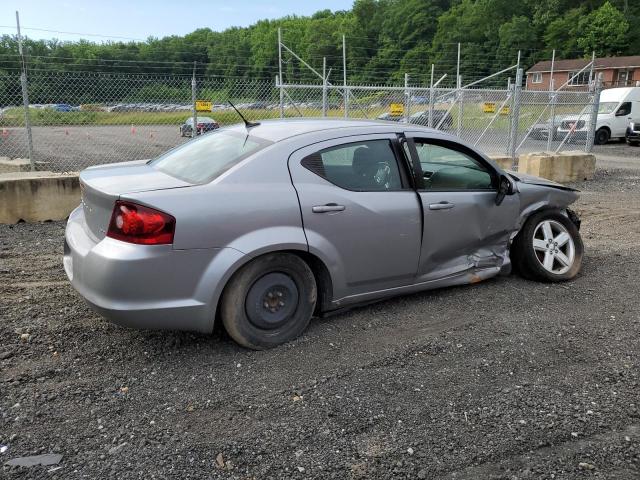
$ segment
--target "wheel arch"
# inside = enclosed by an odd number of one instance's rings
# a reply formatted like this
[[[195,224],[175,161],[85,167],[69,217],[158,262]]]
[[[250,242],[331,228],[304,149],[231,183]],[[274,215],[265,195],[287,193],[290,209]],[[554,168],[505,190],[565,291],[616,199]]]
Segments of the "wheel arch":
[[[275,254],[291,254],[297,256],[307,264],[313,273],[316,283],[318,299],[316,303],[316,308],[314,314],[319,314],[330,309],[333,296],[333,282],[329,270],[323,261],[317,256],[302,248],[291,248],[291,246],[283,246],[280,248],[274,248],[267,250],[261,250],[258,254],[252,255],[246,255],[230,269],[225,276],[224,285],[219,289],[219,293],[214,300],[215,306],[214,324],[212,325],[212,329],[218,328],[222,323],[220,317],[220,307],[228,285],[235,274],[248,264],[263,256]]]

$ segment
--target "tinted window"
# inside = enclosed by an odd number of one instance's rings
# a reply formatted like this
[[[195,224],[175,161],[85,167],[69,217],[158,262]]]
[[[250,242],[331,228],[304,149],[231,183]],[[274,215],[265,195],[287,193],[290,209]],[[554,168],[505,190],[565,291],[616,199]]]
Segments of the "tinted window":
[[[332,183],[342,188],[357,191],[385,191],[401,189],[400,173],[390,141],[386,140],[372,140],[362,142],[352,143],[326,149],[311,155],[302,160],[302,165]]]
[[[492,176],[481,162],[462,152],[443,146],[415,140],[415,143],[424,177],[424,189],[439,190],[469,190],[492,189]]]
[[[189,142],[168,152],[156,159],[148,163],[163,172],[191,183],[202,183],[212,180],[245,158],[268,145],[268,141],[238,132],[218,131]]]
[[[627,115],[631,113],[631,102],[624,102],[620,107],[617,112],[616,115],[621,116]]]

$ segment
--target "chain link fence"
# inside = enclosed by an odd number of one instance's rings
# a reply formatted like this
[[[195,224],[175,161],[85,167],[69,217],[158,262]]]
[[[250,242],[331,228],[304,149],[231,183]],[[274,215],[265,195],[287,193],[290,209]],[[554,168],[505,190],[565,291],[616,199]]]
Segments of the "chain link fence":
[[[190,133],[181,128],[194,113],[193,98],[211,102],[212,112],[197,112],[198,124],[210,117],[222,126],[239,122],[239,117],[227,102],[231,99],[249,120],[285,117],[341,117],[388,120],[428,126],[454,134],[491,155],[516,155],[523,152],[565,149],[589,149],[592,136],[586,135],[594,121],[594,110],[599,98],[598,90],[578,92],[560,92],[523,91],[514,84],[505,89],[461,88],[430,88],[406,82],[401,86],[361,85],[279,85],[275,82],[222,78],[196,77],[195,92],[191,76],[133,75],[86,73],[39,73],[29,73],[28,84],[29,108],[24,107],[19,73],[7,74],[0,78],[0,173],[8,164],[12,170],[77,171],[96,164],[151,158],[188,140]]]

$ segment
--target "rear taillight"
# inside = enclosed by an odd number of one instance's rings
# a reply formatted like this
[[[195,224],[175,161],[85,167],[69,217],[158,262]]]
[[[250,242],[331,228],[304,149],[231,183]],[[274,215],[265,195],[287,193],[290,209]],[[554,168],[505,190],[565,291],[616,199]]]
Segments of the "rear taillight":
[[[172,244],[175,230],[175,218],[163,212],[148,207],[125,201],[116,201],[106,236],[119,240],[130,243],[149,245]]]

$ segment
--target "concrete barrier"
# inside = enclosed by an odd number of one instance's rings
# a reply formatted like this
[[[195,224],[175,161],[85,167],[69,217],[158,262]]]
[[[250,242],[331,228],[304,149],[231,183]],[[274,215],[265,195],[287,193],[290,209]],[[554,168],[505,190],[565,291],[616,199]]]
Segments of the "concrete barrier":
[[[28,222],[65,219],[74,208],[80,204],[80,192],[78,174],[57,174],[50,172],[19,172],[0,175],[0,223],[16,223],[22,220]]]
[[[513,161],[511,157],[509,156],[490,156],[490,157],[498,166],[504,170],[512,170],[513,168]]]
[[[595,155],[577,151],[569,151],[556,154],[545,152],[525,154],[519,157],[518,168],[518,172],[533,175],[562,183],[589,180],[593,178],[595,173],[596,158]]]
[[[0,157],[0,174],[18,172],[24,172],[31,171],[31,163],[29,159],[19,158],[11,159],[8,157]],[[42,170],[46,169],[45,162],[35,162],[36,168],[38,170]]]

